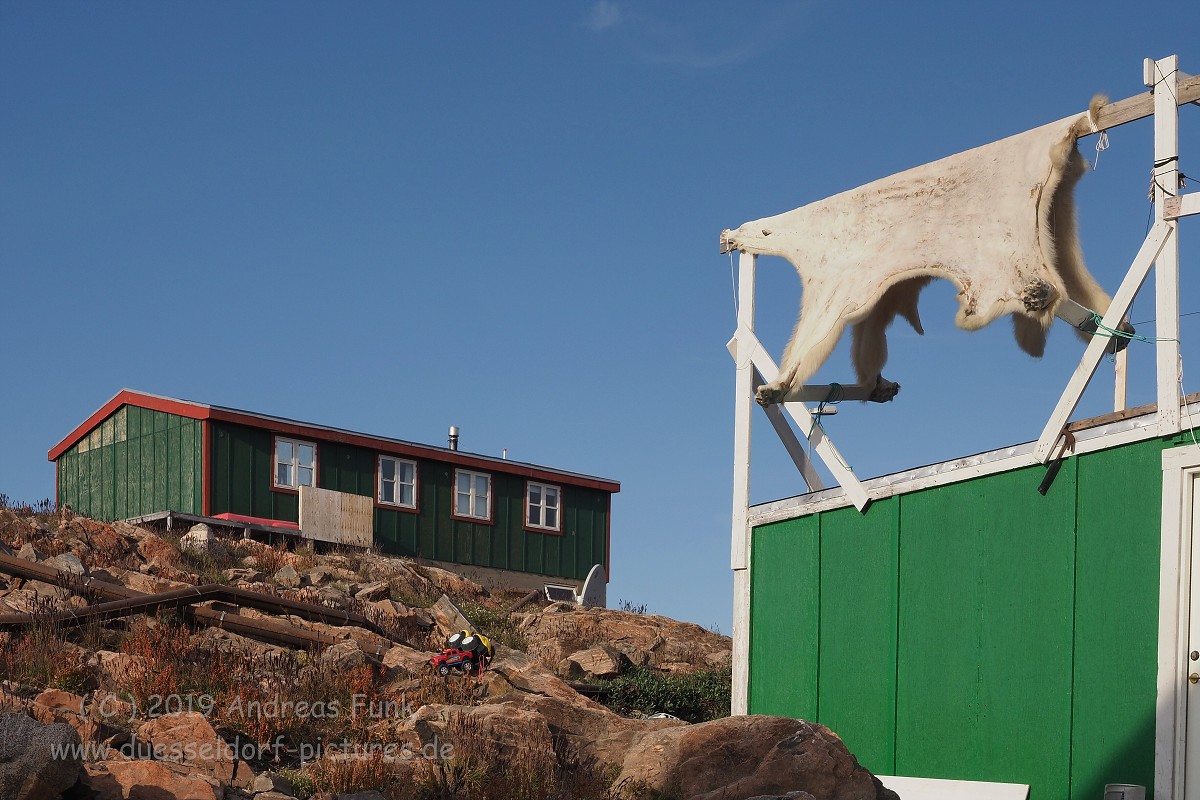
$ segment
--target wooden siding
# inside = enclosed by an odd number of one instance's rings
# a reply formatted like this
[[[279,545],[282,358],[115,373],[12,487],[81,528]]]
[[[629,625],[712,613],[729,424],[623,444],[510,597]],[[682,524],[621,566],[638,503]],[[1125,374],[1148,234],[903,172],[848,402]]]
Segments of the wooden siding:
[[[1068,459],[1046,497],[1036,493],[1045,468],[1033,467],[897,496],[878,502],[862,515],[850,507],[756,527],[752,546],[750,711],[808,718],[832,727],[867,768],[877,773],[1031,783],[1033,800],[1100,797],[1105,783],[1152,784],[1157,661],[1157,615],[1162,441],[1148,441]]]
[[[167,510],[202,514],[202,425],[200,421],[158,411],[130,406],[123,406],[94,428],[92,432],[59,456],[56,462],[58,478],[58,504],[69,506],[79,513],[103,520],[121,519]]]
[[[583,580],[595,563],[609,567],[606,552],[610,493],[569,485],[561,485],[563,534],[559,535],[524,530],[525,477],[492,472],[493,520],[490,524],[451,519],[454,465],[429,459],[414,459],[418,466],[418,508],[417,512],[374,506],[374,540],[383,552],[492,568],[513,570]],[[273,434],[269,431],[213,421],[212,513],[228,512],[297,522],[298,505],[296,494],[272,491]],[[318,487],[374,497],[377,452],[353,445],[318,441]]]

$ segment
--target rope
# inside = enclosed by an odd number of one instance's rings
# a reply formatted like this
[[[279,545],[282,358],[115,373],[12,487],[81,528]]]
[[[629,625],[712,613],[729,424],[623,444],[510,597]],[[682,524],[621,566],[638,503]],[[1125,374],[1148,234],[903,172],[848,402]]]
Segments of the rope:
[[[811,444],[813,433],[819,428],[825,436],[829,437],[821,422],[823,416],[829,413],[824,410],[827,404],[835,406],[844,399],[844,390],[840,383],[831,383],[829,392],[824,400],[819,403],[813,414],[813,423],[808,433],[807,440],[809,444],[809,457],[811,461]],[[840,465],[849,471],[853,471],[851,467],[845,463],[835,451],[835,455]]]
[[[1107,130],[1101,130],[1095,145],[1096,155],[1092,165],[1092,170],[1094,173],[1097,169],[1101,153],[1105,150],[1109,149],[1110,145]]]
[[[1092,314],[1092,321],[1096,326],[1096,330],[1093,335],[1097,335],[1106,336],[1112,338],[1122,338],[1130,340],[1151,343],[1163,341],[1174,341],[1178,343],[1179,339],[1151,337],[1127,332],[1111,328],[1102,324],[1101,316],[1093,311]]]

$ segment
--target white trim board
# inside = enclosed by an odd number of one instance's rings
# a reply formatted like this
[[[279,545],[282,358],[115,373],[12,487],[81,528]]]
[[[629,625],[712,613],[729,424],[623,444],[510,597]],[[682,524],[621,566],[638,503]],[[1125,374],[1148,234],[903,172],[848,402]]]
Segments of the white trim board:
[[[995,474],[1040,463],[1035,454],[1035,441],[1016,445],[862,481],[867,494],[873,501],[930,487],[947,485],[982,476]],[[1158,419],[1154,410],[1141,415],[1073,432],[1075,443],[1069,455],[1078,455],[1159,437]],[[749,520],[751,527],[853,505],[840,486],[829,489],[751,506]],[[1200,419],[1200,402],[1190,395],[1185,416],[1193,415]]]
[[[1027,800],[1030,786],[1025,784],[1017,784],[893,776],[876,776],[884,786],[893,791],[905,800]]]

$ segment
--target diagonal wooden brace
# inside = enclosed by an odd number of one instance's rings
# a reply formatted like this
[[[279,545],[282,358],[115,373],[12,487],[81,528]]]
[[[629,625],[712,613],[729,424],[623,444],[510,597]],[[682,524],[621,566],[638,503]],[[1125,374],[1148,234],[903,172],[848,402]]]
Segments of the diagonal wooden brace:
[[[1094,337],[1088,345],[1077,367],[1049,419],[1035,447],[1034,455],[1041,464],[1050,461],[1055,444],[1061,437],[1070,416],[1076,408],[1108,345],[1106,337]],[[1145,280],[1151,267],[1173,232],[1173,228],[1165,222],[1159,221],[1152,227],[1103,318],[1101,324],[1109,328],[1116,328],[1128,310],[1137,292]]]
[[[810,431],[807,440],[858,510],[863,512],[870,501],[865,489],[849,467],[845,463],[837,449],[815,422],[812,412],[801,402],[788,400],[774,407],[783,409],[801,429]],[[750,362],[755,369],[757,378],[764,382],[773,382],[778,376],[778,367],[752,331],[740,326],[729,344],[731,354],[749,353]],[[811,489],[824,488],[808,483]],[[789,446],[785,439],[785,447]]]

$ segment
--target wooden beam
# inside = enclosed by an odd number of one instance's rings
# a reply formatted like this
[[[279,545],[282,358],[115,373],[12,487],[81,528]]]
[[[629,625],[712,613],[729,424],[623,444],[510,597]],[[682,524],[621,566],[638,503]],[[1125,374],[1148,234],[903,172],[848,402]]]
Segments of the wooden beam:
[[[782,412],[777,405],[770,405],[764,409],[769,420],[810,490],[817,491],[825,488],[824,483],[813,466],[798,438]],[[767,383],[756,368],[755,371],[754,390]]]
[[[1166,91],[1155,92],[1154,155],[1153,181],[1156,215],[1171,232],[1155,261],[1156,348],[1158,415],[1160,436],[1168,436],[1180,431],[1180,367],[1179,248],[1178,221],[1165,219],[1165,203],[1179,194],[1178,102]],[[1177,85],[1177,55],[1154,62],[1155,73],[1164,83]]]
[[[735,570],[747,568],[749,559],[749,540],[748,519],[751,449],[751,430],[753,410],[753,383],[755,372],[752,361],[753,338],[741,335],[745,331],[752,331],[755,317],[755,301],[756,255],[742,252],[739,257],[738,304],[738,334],[731,343],[736,351],[735,413],[733,473],[733,497],[731,543],[731,568]]]
[[[1155,92],[1147,92],[1105,105],[1098,112],[1098,130],[1107,130],[1131,122],[1153,116],[1155,107]],[[1187,76],[1179,71],[1176,86],[1176,104],[1181,105],[1200,101],[1200,76]]]
[[[1055,445],[1109,345],[1105,337],[1093,337],[1062,394],[1036,445],[1034,453],[1039,462],[1048,463]],[[1173,230],[1167,223],[1159,221],[1152,227],[1103,318],[1102,323],[1105,327],[1115,328],[1126,313],[1133,299]]]
[[[870,500],[862,484],[846,464],[837,449],[815,422],[814,416],[802,402],[786,401],[780,405],[801,429],[809,429],[808,440],[856,508],[864,512]],[[754,334],[750,331],[739,329],[737,336],[751,347],[751,361],[766,382],[773,382],[778,376],[778,367]]]
[[[1164,219],[1172,220],[1191,215],[1200,214],[1200,193],[1191,193],[1167,198],[1164,204]]]
[[[830,399],[832,394],[836,401],[848,400],[871,401],[876,387],[872,385],[860,384],[838,384],[836,391],[833,384],[818,384],[816,385],[805,385],[795,388],[786,395],[785,401],[824,402]]]

